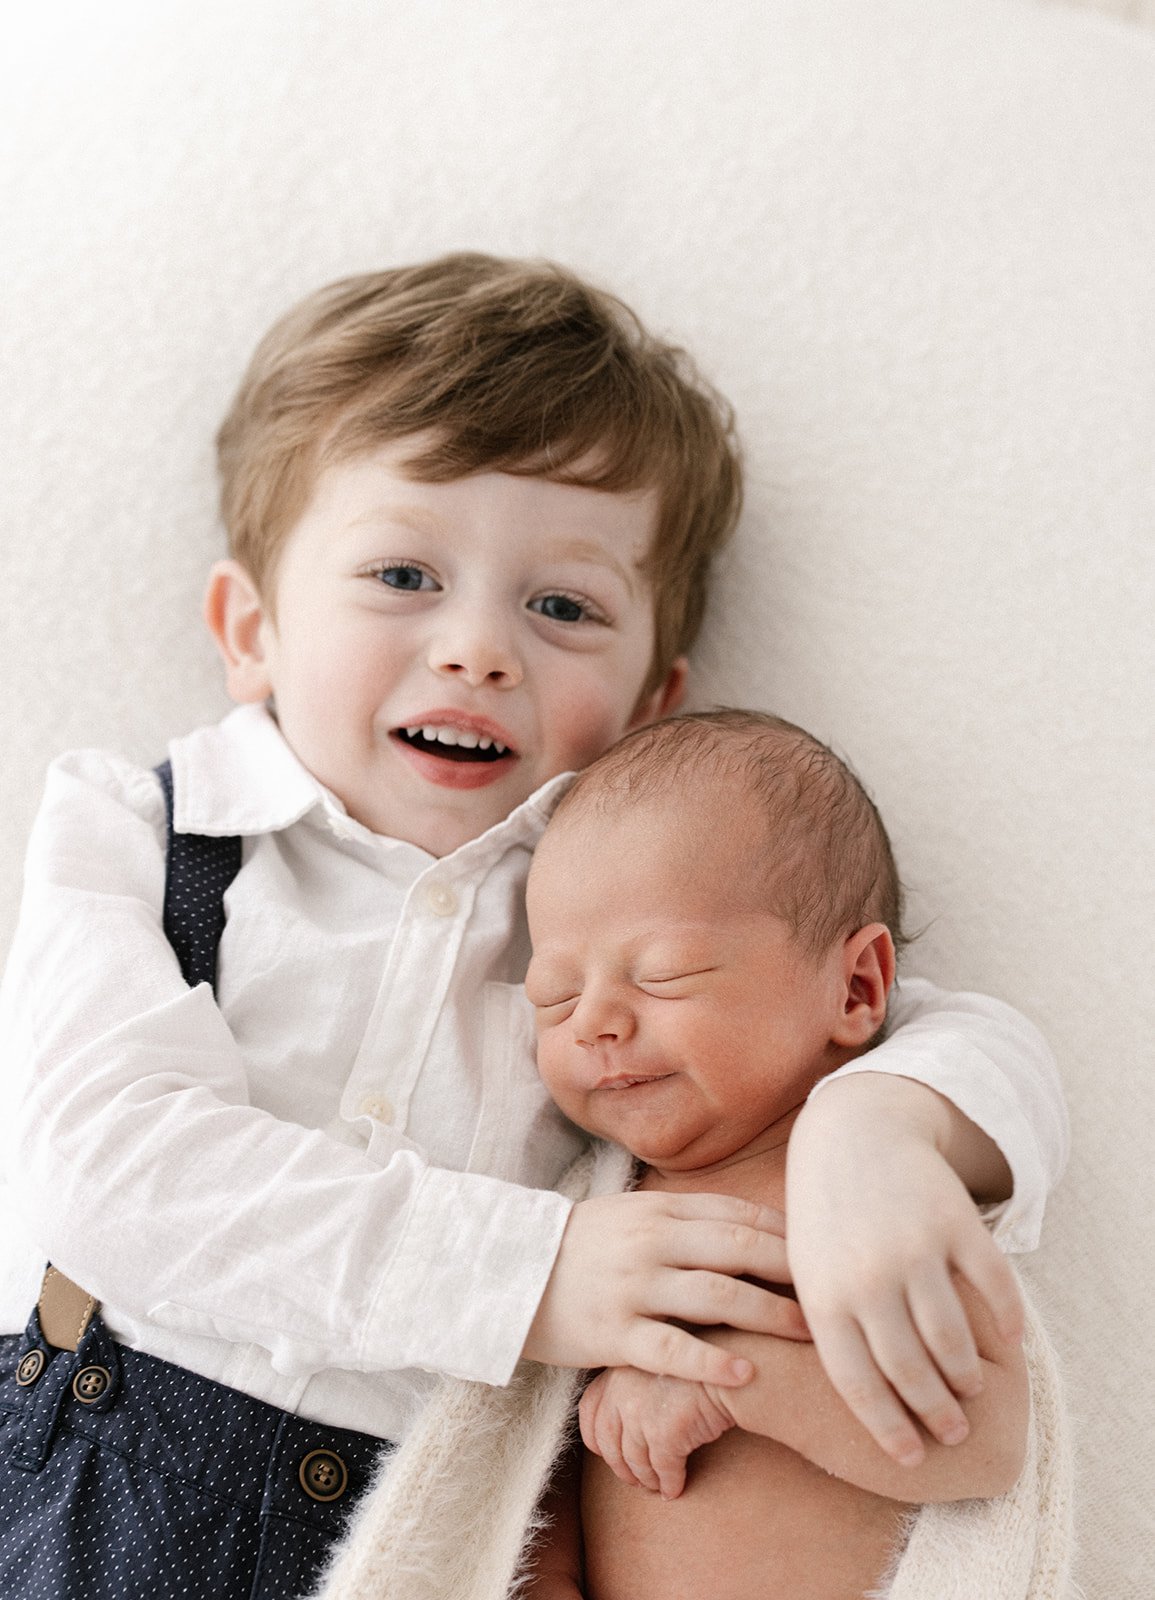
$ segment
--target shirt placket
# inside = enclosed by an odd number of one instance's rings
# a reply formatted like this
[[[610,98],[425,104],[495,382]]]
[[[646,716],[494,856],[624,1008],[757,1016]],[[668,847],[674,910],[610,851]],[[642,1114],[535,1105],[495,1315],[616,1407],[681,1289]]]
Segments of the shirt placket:
[[[389,947],[378,988],[342,1105],[342,1115],[350,1119],[367,1115],[403,1134],[408,1128],[413,1098],[430,1056],[437,1028],[447,1003],[463,938],[473,909],[476,885],[460,875],[447,872],[442,862],[436,862],[411,884]]]

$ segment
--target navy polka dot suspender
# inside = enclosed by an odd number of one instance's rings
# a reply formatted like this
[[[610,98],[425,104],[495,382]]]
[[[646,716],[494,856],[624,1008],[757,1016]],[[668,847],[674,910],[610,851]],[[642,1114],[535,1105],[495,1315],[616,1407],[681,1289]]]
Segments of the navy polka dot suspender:
[[[162,916],[163,930],[176,955],[184,979],[191,988],[205,981],[215,989],[218,950],[225,923],[224,895],[241,866],[242,842],[239,836],[218,837],[179,833],[174,830],[174,796],[171,764],[167,761],[154,769],[163,791],[166,817],[166,873]],[[49,1266],[44,1277],[38,1308],[45,1335],[52,1343],[74,1350],[97,1309],[97,1302],[66,1276]]]
[[[173,778],[170,762],[166,761],[154,769],[163,789],[166,812],[166,876],[163,910],[163,929],[177,956],[183,976],[190,987],[204,981],[215,987],[218,950],[225,922],[224,894],[241,866],[242,840],[235,836],[220,837],[178,833],[174,830]]]

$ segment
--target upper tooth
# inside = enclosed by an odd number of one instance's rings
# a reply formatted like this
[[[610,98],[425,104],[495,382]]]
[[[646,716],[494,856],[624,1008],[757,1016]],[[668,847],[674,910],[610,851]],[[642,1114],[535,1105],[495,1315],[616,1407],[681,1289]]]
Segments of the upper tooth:
[[[494,747],[500,753],[505,753],[507,747],[496,739],[478,734],[472,731],[443,726],[407,727],[405,731],[411,737],[416,737],[419,733],[427,742],[439,742],[448,746],[459,746],[465,748],[487,750]]]

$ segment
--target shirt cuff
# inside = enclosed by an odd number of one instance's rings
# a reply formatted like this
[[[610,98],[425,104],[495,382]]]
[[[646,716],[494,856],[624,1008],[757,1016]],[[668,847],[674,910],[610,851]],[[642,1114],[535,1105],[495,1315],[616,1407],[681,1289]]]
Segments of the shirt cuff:
[[[510,1380],[555,1261],[573,1202],[554,1192],[525,1188],[484,1176],[427,1168],[422,1174],[408,1208],[408,1224],[385,1273],[367,1317],[361,1363],[365,1369],[415,1367],[501,1386]]]

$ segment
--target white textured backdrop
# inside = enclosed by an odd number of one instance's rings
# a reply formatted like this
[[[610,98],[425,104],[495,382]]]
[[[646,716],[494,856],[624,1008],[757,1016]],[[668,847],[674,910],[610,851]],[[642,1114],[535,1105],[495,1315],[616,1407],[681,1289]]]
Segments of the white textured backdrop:
[[[945,981],[1001,993],[1035,1016],[1052,1038],[1068,1084],[1077,1145],[1035,1270],[1070,1374],[1083,1483],[1081,1578],[1093,1600],[1148,1600],[1155,1591],[1155,1464],[1152,981],[1155,526],[1155,51],[1149,34],[1110,19],[1028,0],[342,0],[112,0],[101,8],[50,0],[8,27],[1,77],[0,517],[4,692],[2,938],[15,912],[22,847],[45,763],[60,747],[97,742],[157,760],[169,735],[219,713],[224,699],[197,613],[203,570],[218,551],[210,437],[252,343],[274,313],[330,277],[462,246],[559,257],[622,291],[652,323],[686,342],[739,407],[750,467],[749,506],[697,660],[701,698],[773,705],[849,752],[890,818],[923,937],[913,964]]]

